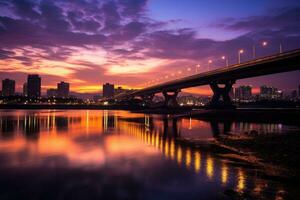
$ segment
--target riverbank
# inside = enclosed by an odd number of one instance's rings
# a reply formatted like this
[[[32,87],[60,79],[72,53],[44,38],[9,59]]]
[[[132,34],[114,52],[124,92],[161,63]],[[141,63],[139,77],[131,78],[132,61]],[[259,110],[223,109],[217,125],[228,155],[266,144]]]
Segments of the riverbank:
[[[287,134],[266,134],[251,136],[227,136],[218,138],[215,142],[216,145],[221,147],[230,149],[235,152],[239,155],[241,159],[245,159],[246,161],[263,168],[267,175],[272,176],[278,176],[285,177],[293,181],[298,180],[300,176],[300,170],[298,165],[300,158],[300,137],[299,133],[289,133]],[[235,157],[231,155],[224,155],[224,157],[233,158]]]
[[[297,133],[289,135],[284,135],[260,136],[251,138],[230,136],[231,137],[224,137],[205,143],[196,139],[179,139],[178,142],[185,146],[196,148],[213,153],[220,157],[233,163],[236,165],[245,167],[255,169],[259,172],[261,176],[267,177],[274,180],[282,180],[290,182],[298,181],[300,176],[300,171],[298,168],[298,164],[300,157],[299,151],[300,137]]]

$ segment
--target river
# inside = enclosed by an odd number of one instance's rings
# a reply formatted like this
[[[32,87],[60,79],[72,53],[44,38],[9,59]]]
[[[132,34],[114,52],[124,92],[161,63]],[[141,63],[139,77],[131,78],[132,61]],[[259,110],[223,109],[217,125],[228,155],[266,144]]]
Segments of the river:
[[[175,119],[165,115],[152,115],[131,113],[127,111],[85,110],[0,110],[0,199],[26,199],[30,200],[41,199],[144,199],[233,199],[236,194],[245,192],[257,195],[261,198],[278,200],[285,199],[286,193],[291,194],[295,191],[280,181],[270,180],[261,175],[254,169],[223,158],[200,148],[193,148],[186,144],[182,145],[178,140],[183,138],[187,140],[195,139],[204,144],[221,134],[229,132],[236,134],[241,134],[255,130],[259,134],[267,134],[272,133],[281,134],[298,129],[300,127],[276,123],[276,124],[237,122],[233,122],[229,124],[212,122],[189,118]],[[235,191],[234,195],[230,195],[230,191]]]

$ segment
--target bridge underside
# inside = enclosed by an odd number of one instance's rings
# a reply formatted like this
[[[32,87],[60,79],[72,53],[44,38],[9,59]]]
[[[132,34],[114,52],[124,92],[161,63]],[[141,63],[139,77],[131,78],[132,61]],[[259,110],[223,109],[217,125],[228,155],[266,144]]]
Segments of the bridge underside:
[[[233,107],[233,103],[230,96],[230,92],[232,91],[232,87],[235,82],[236,81],[227,81],[220,84],[216,82],[214,82],[210,83],[210,86],[213,92],[213,95],[211,100],[209,104],[209,107],[217,108],[222,107]]]
[[[167,107],[177,107],[178,105],[177,98],[179,91],[180,90],[176,90],[174,91],[164,91],[162,92],[164,97],[164,106]]]
[[[208,103],[208,108],[233,108],[233,102],[230,96],[230,92],[232,91],[232,87],[235,82],[236,81],[227,81],[220,83],[216,82],[212,82],[211,81],[210,86],[213,92],[213,95],[209,104]],[[171,91],[162,91],[164,98],[163,106],[167,108],[174,108],[179,106],[177,99],[180,90],[173,90]],[[149,95],[145,95],[141,96],[142,102],[143,100],[143,105],[150,106],[150,107],[154,104],[153,101],[155,94],[151,94]]]

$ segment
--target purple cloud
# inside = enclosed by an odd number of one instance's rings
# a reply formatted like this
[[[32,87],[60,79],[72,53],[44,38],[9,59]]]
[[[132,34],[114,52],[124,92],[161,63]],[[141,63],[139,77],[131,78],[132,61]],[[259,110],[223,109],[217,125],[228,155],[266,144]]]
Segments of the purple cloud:
[[[224,54],[230,59],[229,63],[236,63],[237,50],[241,48],[245,49],[246,54],[242,56],[244,60],[251,59],[252,45],[263,40],[268,40],[269,48],[263,51],[257,50],[257,56],[278,52],[278,44],[282,43],[284,50],[299,48],[300,44],[300,7],[285,8],[259,16],[252,16],[240,19],[230,19],[222,20],[215,24],[218,28],[233,31],[245,31],[241,36],[225,41],[217,41],[209,38],[199,37],[201,30],[196,30],[188,27],[184,28],[175,28],[176,21],[157,21],[150,18],[147,12],[147,0],[111,0],[103,1],[93,0],[89,1],[83,0],[66,1],[62,0],[55,1],[49,0],[16,0],[6,1],[0,0],[0,10],[5,10],[5,14],[0,14],[0,41],[2,50],[0,50],[0,59],[14,59],[20,61],[25,65],[30,66],[34,60],[31,53],[23,46],[28,46],[39,49],[43,53],[38,58],[57,61],[65,61],[72,55],[74,47],[86,48],[90,45],[104,50],[112,56],[107,59],[107,64],[118,64],[120,59],[137,60],[145,60],[150,58],[171,60],[176,69],[184,65],[192,65],[202,62],[206,65],[209,58],[214,60],[214,67],[223,66],[220,56]],[[94,63],[83,62],[89,69],[80,70],[73,76],[88,75],[92,74],[92,68],[97,68]],[[14,49],[22,49],[23,55],[19,56],[14,55]],[[97,66],[104,72],[103,66]],[[92,75],[95,82],[97,75]],[[163,65],[160,69],[165,69]]]

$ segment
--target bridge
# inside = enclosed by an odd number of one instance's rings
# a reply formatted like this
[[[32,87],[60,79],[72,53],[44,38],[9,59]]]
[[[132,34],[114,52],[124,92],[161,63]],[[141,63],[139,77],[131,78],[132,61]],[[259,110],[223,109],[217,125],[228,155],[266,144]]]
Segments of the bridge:
[[[114,97],[114,100],[119,101],[132,99],[139,96],[146,103],[150,103],[156,93],[162,93],[165,100],[164,104],[168,107],[174,107],[178,105],[176,99],[181,89],[198,86],[206,85],[210,85],[213,92],[213,96],[209,105],[213,107],[228,106],[232,105],[232,101],[229,95],[233,85],[237,80],[241,79],[286,72],[291,71],[300,70],[300,49],[273,55],[229,66],[209,71],[162,83],[131,92],[118,95]]]

